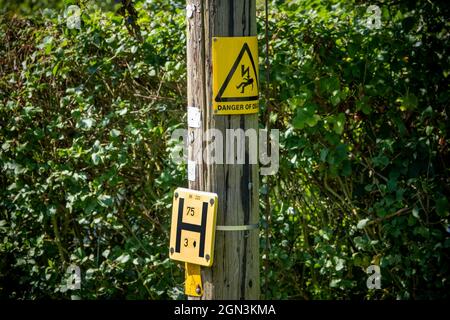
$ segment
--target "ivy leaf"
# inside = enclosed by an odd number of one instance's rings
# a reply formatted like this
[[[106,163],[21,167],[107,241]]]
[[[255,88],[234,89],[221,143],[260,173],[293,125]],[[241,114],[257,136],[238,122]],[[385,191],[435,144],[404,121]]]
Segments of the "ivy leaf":
[[[104,207],[108,207],[112,206],[113,202],[113,198],[109,195],[107,195],[103,194],[105,195],[100,195],[97,199],[99,204]]]
[[[299,129],[303,129],[305,126],[305,124],[311,127],[313,127],[321,120],[320,116],[316,114],[317,106],[314,104],[309,103],[303,107],[297,109],[297,113],[294,119],[292,124],[294,128]]]
[[[112,129],[110,132],[110,136],[114,138],[115,138],[121,135],[121,131],[116,129]]]
[[[130,255],[125,253],[118,257],[115,261],[116,261],[123,264],[127,263],[130,259]]]
[[[87,130],[91,129],[94,125],[95,124],[95,120],[91,118],[84,118],[86,119],[82,119],[79,123],[79,127],[82,129]]]
[[[365,218],[367,219],[363,219],[358,222],[357,227],[359,229],[364,229],[369,221],[370,219]]]
[[[364,114],[369,115],[371,112],[371,108],[368,97],[364,96],[360,101],[359,99],[356,103],[356,106],[357,110],[361,110]]]
[[[345,264],[345,260],[341,258],[336,258],[335,260],[336,264],[335,269],[337,271],[342,271],[340,270],[344,269]]]
[[[330,283],[330,287],[334,288],[338,286],[340,284],[341,280],[342,279],[332,279]]]
[[[110,251],[111,250],[107,249],[102,252],[102,256],[105,258],[109,258],[108,257],[110,253]]]
[[[416,218],[418,219],[419,217],[419,209],[416,207],[414,207],[412,211],[412,215]]]
[[[333,119],[334,124],[333,129],[338,135],[341,135],[343,133],[345,125],[345,115],[344,113],[340,113]]]
[[[436,201],[436,211],[441,217],[445,217],[448,216],[449,212],[449,205],[448,200],[446,197],[442,197],[437,200]]]
[[[92,162],[93,160],[94,165],[98,165],[100,162],[101,158],[98,153],[93,153],[91,156]]]
[[[403,111],[415,110],[418,104],[418,98],[413,94],[408,94],[401,98],[397,100],[397,101],[401,103],[400,110]]]
[[[305,125],[305,116],[303,112],[298,109],[295,118],[293,119],[292,126],[297,129],[303,129]]]

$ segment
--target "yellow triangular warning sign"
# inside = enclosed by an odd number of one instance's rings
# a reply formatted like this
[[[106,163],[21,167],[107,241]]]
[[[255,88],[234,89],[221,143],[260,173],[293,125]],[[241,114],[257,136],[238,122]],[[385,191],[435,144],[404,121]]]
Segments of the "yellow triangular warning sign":
[[[222,85],[216,97],[215,98],[216,102],[234,102],[258,100],[258,78],[254,60],[252,56],[251,52],[247,43],[244,44]]]
[[[212,102],[215,115],[258,113],[259,108],[258,55],[257,37],[214,37],[212,47],[213,93]]]

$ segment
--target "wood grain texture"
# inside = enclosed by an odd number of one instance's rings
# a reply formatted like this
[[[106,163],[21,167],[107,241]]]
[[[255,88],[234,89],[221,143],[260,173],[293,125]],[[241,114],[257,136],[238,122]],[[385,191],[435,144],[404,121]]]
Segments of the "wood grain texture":
[[[255,0],[188,0],[187,4],[195,7],[193,15],[187,18],[187,33],[188,105],[200,109],[202,116],[202,127],[197,129],[189,128],[189,137],[194,137],[193,142],[189,142],[188,153],[189,159],[197,161],[196,180],[189,182],[189,187],[194,189],[215,192],[219,195],[217,225],[240,225],[257,224],[259,220],[259,169],[257,164],[248,164],[248,140],[245,147],[246,157],[246,164],[207,164],[201,160],[206,146],[202,135],[210,128],[219,129],[225,139],[227,129],[258,129],[258,114],[247,115],[215,116],[212,111],[212,66],[211,57],[212,37],[223,36],[256,36],[256,15]],[[204,288],[202,299],[259,299],[260,294],[259,273],[259,230],[250,231],[216,232],[215,253],[215,261],[212,268],[202,268],[202,276]],[[230,141],[224,142],[223,149],[224,160],[226,157],[226,148]]]

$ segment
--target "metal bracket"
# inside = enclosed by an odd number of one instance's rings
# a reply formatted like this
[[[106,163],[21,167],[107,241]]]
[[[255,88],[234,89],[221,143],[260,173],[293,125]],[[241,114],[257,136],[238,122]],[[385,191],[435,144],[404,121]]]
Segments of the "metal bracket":
[[[193,264],[189,263],[185,263],[185,294],[191,296],[199,297],[203,295],[203,290],[201,278],[201,272],[200,274],[201,269],[200,265]]]
[[[259,224],[252,224],[250,225],[239,225],[231,226],[217,225],[216,228],[217,231],[245,231],[249,230],[258,229],[259,228]]]

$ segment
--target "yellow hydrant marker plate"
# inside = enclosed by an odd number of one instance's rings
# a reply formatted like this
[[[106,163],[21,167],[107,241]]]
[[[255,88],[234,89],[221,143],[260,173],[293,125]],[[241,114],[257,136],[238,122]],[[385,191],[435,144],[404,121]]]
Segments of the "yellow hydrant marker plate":
[[[257,36],[252,37],[213,37],[212,48],[213,97],[213,110],[216,115],[245,114],[257,113],[259,109],[259,86],[258,53]]]
[[[214,242],[216,222],[217,206],[218,199],[217,194],[213,193],[199,191],[183,188],[177,188],[174,193],[172,214],[169,255],[171,259],[204,266],[211,266],[213,262]]]
[[[185,263],[185,293],[186,295],[199,297],[203,295],[203,290],[201,278],[201,271],[200,266],[195,264]]]

